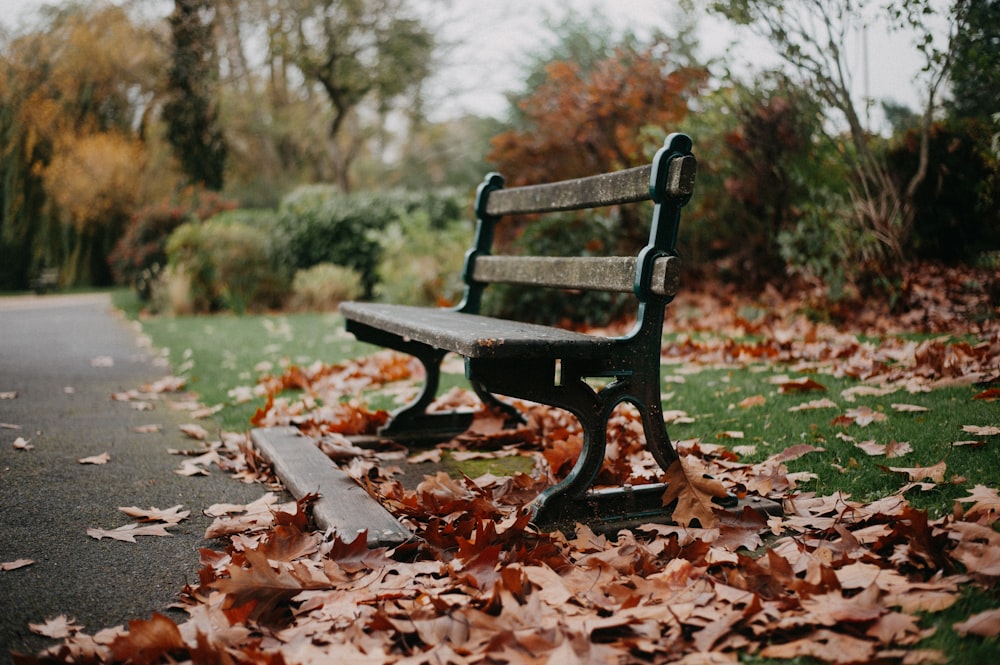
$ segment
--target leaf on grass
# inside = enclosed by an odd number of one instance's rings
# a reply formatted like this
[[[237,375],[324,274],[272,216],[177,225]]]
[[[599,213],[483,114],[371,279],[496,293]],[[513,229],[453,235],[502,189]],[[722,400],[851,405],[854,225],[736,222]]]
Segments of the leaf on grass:
[[[938,483],[944,482],[944,474],[946,470],[946,463],[943,461],[931,467],[912,467],[908,468],[894,467],[881,467],[890,472],[905,474],[912,481],[921,481],[928,478],[933,482]]]
[[[995,608],[973,615],[967,620],[953,625],[955,631],[964,636],[970,634],[988,638],[1000,635],[1000,608]]]
[[[22,437],[17,437],[14,441],[12,445],[15,450],[31,450],[35,447],[30,443],[30,439],[26,439]]]
[[[209,437],[209,433],[203,426],[192,423],[179,425],[178,427],[184,434],[193,439],[202,441],[207,439]]]
[[[901,457],[913,451],[912,446],[907,442],[900,442],[892,441],[887,444],[880,444],[872,440],[868,440],[861,442],[855,443],[855,446],[871,456],[879,456],[884,455],[888,458],[892,458]]]
[[[179,504],[168,509],[159,509],[155,507],[148,509],[141,509],[135,506],[127,507],[119,507],[119,510],[127,515],[146,522],[163,522],[169,524],[175,524],[185,519],[190,515],[190,511],[182,511],[183,506]]]
[[[837,404],[828,398],[821,398],[823,399],[814,400],[788,408],[788,412],[795,412],[828,408],[838,408]]]
[[[97,455],[81,458],[76,461],[80,464],[101,465],[106,464],[111,460],[109,452],[105,452]]]
[[[995,436],[1000,435],[1000,427],[996,426],[987,426],[963,425],[962,431],[980,436]]]
[[[7,571],[15,570],[35,563],[35,561],[30,559],[21,558],[8,562],[0,562],[0,570]]]
[[[714,509],[713,497],[727,497],[727,491],[721,482],[704,474],[688,462],[686,457],[681,457],[669,466],[665,474],[667,488],[662,497],[662,504],[666,506],[677,500],[672,514],[675,521],[684,526],[689,526],[696,519],[702,528],[714,528],[718,522]]]
[[[992,387],[981,392],[974,396],[973,399],[987,401],[995,401],[1000,400],[1000,388],[996,387]]]
[[[865,427],[874,422],[882,422],[886,420],[885,414],[874,410],[866,406],[862,406],[855,408],[846,410],[843,418],[848,421],[858,425],[858,426]]]
[[[973,503],[973,505],[965,510],[965,516],[974,516],[979,514],[994,515],[1000,515],[1000,494],[997,489],[977,484],[970,492],[969,496],[955,500],[960,503]]]
[[[136,536],[172,536],[166,529],[167,525],[158,523],[144,526],[136,524],[129,524],[111,530],[96,528],[88,528],[86,533],[90,536],[98,540],[105,538],[110,538],[116,540],[135,543]]]
[[[803,377],[796,379],[788,379],[777,382],[780,393],[786,394],[791,393],[822,392],[826,392],[827,388],[810,377]],[[783,379],[786,377],[778,377]]]
[[[28,626],[32,633],[56,639],[64,639],[82,630],[83,626],[77,625],[74,618],[68,618],[63,614],[39,624],[29,622]]]
[[[891,408],[899,412],[926,412],[930,410],[929,408],[923,406],[903,403],[891,403]]]
[[[767,399],[762,395],[758,394],[747,398],[739,402],[738,406],[742,408],[747,409],[758,406],[765,406]]]

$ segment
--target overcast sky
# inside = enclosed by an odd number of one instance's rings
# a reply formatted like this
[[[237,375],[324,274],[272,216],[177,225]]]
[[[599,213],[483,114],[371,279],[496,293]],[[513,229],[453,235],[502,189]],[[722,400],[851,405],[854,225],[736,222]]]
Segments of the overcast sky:
[[[631,27],[641,34],[645,28],[658,28],[670,33],[670,13],[663,8],[675,6],[662,0],[509,0],[499,3],[476,0],[435,2],[434,21],[443,26],[448,41],[464,37],[465,43],[451,52],[451,66],[440,75],[431,89],[437,99],[436,117],[441,118],[468,112],[501,116],[506,109],[505,92],[521,90],[520,53],[537,50],[552,39],[543,22],[546,15],[562,16],[570,9],[585,16],[595,7],[618,25]],[[914,79],[919,70],[919,60],[910,38],[903,35],[888,35],[873,26],[869,35],[869,90],[872,97],[893,99],[918,109],[922,99]],[[732,45],[733,69],[777,62],[768,44],[742,37],[726,24],[707,15],[699,19],[702,56],[721,55]],[[16,25],[18,17],[34,11],[43,4],[51,4],[51,0],[0,0],[0,20],[7,29]],[[861,39],[848,52],[849,64],[857,71],[854,93],[860,97],[863,91]],[[164,0],[146,0],[148,8],[168,13],[173,3]]]

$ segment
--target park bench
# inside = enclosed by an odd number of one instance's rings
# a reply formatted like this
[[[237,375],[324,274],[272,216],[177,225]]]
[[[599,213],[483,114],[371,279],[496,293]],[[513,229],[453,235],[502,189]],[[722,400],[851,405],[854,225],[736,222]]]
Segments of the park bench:
[[[59,277],[60,273],[58,269],[52,268],[47,268],[40,271],[37,276],[31,279],[29,286],[36,294],[41,295],[58,287],[59,283]]]
[[[419,360],[427,371],[421,394],[394,414],[379,435],[401,441],[461,431],[469,425],[470,414],[427,412],[438,390],[442,361],[449,352],[464,356],[467,379],[484,403],[517,418],[518,412],[495,395],[519,398],[568,410],[578,419],[584,433],[581,454],[569,475],[532,502],[533,522],[548,529],[580,521],[593,524],[636,522],[663,515],[663,483],[594,490],[593,486],[605,456],[608,419],[617,405],[627,401],[639,410],[648,450],[664,470],[678,458],[664,426],[660,388],[660,352],[665,307],[678,291],[680,262],[675,250],[681,208],[692,196],[696,167],[690,137],[676,132],[668,137],[649,165],[574,180],[506,189],[499,173],[488,174],[478,189],[475,204],[477,224],[472,248],[466,253],[463,274],[466,286],[463,302],[451,309],[347,301],[339,306],[349,332],[364,341],[410,354]],[[650,200],[654,202],[649,241],[634,257],[584,257],[495,256],[491,253],[494,230],[503,217],[623,205]],[[479,315],[484,289],[491,283],[519,284],[542,288],[633,293],[637,301],[636,322],[629,333],[620,337],[605,337],[531,323]]]

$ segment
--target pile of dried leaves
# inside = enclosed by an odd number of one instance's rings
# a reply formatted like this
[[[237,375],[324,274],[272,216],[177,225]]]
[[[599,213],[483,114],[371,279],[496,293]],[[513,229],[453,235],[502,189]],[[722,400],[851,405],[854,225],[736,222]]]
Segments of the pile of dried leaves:
[[[36,659],[64,662],[401,663],[512,663],[675,662],[690,665],[736,663],[744,653],[773,658],[811,657],[829,663],[945,663],[947,654],[917,646],[935,630],[922,617],[950,608],[969,585],[992,587],[1000,577],[1000,499],[997,489],[975,485],[947,516],[932,520],[899,494],[865,505],[845,495],[818,496],[796,489],[803,477],[789,473],[786,463],[816,450],[809,445],[794,446],[752,465],[728,448],[692,440],[677,444],[683,461],[666,472],[677,501],[675,526],[651,525],[605,537],[580,524],[573,534],[539,532],[529,524],[524,505],[568,470],[580,447],[579,429],[572,417],[553,409],[521,403],[529,423],[511,433],[487,412],[480,412],[472,430],[449,444],[453,455],[530,455],[536,459],[535,474],[454,479],[438,473],[409,490],[396,478],[397,467],[428,456],[354,447],[345,436],[372,433],[387,417],[353,398],[361,391],[414,376],[414,366],[405,357],[386,352],[356,362],[291,369],[260,384],[269,401],[254,419],[259,425],[294,424],[321,442],[324,449],[416,534],[412,541],[391,549],[368,550],[364,535],[346,540],[310,529],[307,498],[278,506],[272,493],[253,505],[212,507],[216,520],[206,537],[226,539],[223,550],[202,550],[200,580],[181,594],[189,619],[179,625],[162,615],[91,635],[69,626],[64,641]],[[985,326],[977,343],[947,339],[913,342],[888,337],[877,343],[783,312],[780,302],[752,321],[742,315],[746,307],[734,302],[698,319],[715,335],[699,336],[689,326],[664,348],[664,362],[719,364],[770,361],[855,377],[895,389],[923,390],[949,382],[996,382],[1000,372],[1000,325]],[[664,476],[637,443],[641,427],[635,412],[621,408],[614,416],[601,483],[642,482]],[[753,511],[734,514],[714,510],[711,497],[727,490],[781,499],[785,514],[767,518]],[[263,471],[251,448],[231,442],[207,447],[247,479]],[[1000,631],[1000,608],[970,616],[952,627],[961,634],[994,638]],[[441,406],[479,406],[465,393],[452,393]],[[698,308],[698,296],[690,296],[681,307]],[[293,398],[281,396],[288,387],[303,391]]]

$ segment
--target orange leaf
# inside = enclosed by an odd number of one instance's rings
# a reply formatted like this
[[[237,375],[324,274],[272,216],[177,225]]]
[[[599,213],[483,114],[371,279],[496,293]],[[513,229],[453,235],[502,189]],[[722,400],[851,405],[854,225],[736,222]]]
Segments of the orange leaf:
[[[714,528],[718,522],[718,518],[714,511],[716,506],[711,499],[727,496],[727,491],[721,482],[704,474],[687,461],[687,457],[681,457],[666,470],[665,479],[668,484],[661,501],[665,507],[677,500],[673,512],[673,520],[684,526],[689,526],[696,519],[702,528]]]

